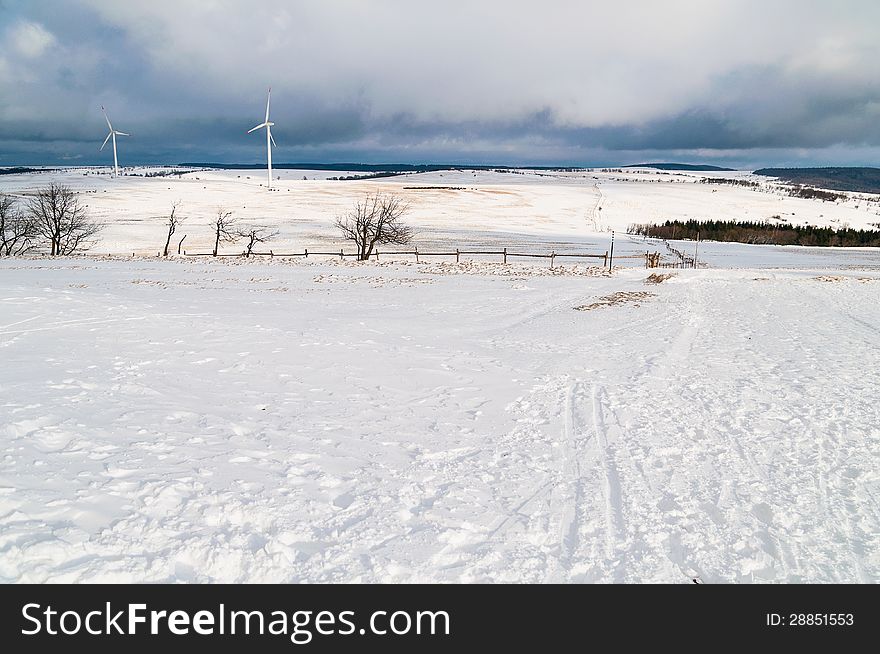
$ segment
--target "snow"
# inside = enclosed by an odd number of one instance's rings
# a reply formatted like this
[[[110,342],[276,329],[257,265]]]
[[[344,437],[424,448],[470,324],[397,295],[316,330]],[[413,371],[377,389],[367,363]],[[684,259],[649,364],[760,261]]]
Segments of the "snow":
[[[298,247],[332,241],[331,212],[367,189],[463,183],[464,173],[414,175],[398,181],[343,182],[301,181],[302,170],[289,173],[291,190],[268,193],[235,172],[195,173],[200,181],[61,175],[85,191],[95,212],[115,221],[94,257],[0,259],[0,580],[8,582],[768,582],[877,582],[880,578],[880,427],[877,420],[880,277],[877,249],[839,251],[700,243],[705,269],[655,271],[671,277],[657,280],[635,260],[612,273],[584,266],[437,260],[416,264],[412,258],[361,264],[328,259],[250,261],[97,256],[155,249],[161,237],[161,208],[179,196],[191,212],[190,231],[220,202],[255,207],[249,218],[273,217]],[[583,228],[598,191],[571,172],[565,179],[485,172],[474,193],[435,192],[414,209],[413,223],[442,242],[574,243],[606,250],[609,234]],[[610,182],[599,187],[607,203],[635,201],[663,184]],[[705,193],[704,185],[669,183],[669,203],[684,210],[686,193]],[[614,251],[639,253],[662,245],[618,234]],[[48,176],[0,177],[0,189],[23,192]],[[706,198],[735,197],[746,191],[726,188]]]
[[[411,207],[409,219],[417,229],[416,244],[423,250],[439,247],[505,246],[523,251],[581,251],[603,253],[610,249],[610,231],[625,232],[630,224],[680,219],[761,220],[778,215],[791,222],[864,228],[880,222],[880,196],[855,195],[845,202],[831,203],[783,196],[773,183],[744,173],[662,173],[658,171],[604,172],[600,171],[503,173],[487,171],[447,171],[359,181],[327,181],[327,177],[348,174],[297,170],[277,170],[277,191],[265,192],[265,171],[195,171],[181,177],[123,177],[115,180],[98,169],[66,169],[59,172],[0,176],[0,192],[24,196],[51,181],[63,182],[81,193],[93,216],[107,225],[94,253],[155,255],[165,243],[164,222],[174,202],[181,202],[179,213],[187,218],[178,238],[187,235],[183,248],[190,252],[210,252],[213,246],[211,223],[220,207],[230,210],[243,222],[273,226],[281,233],[270,245],[274,252],[344,246],[331,223],[368,192],[380,190],[401,195]],[[766,186],[761,192],[738,187],[696,183],[705,176],[760,180]],[[645,248],[631,248],[619,254],[644,254]],[[135,169],[139,175],[159,169]],[[240,251],[231,245],[227,252]],[[635,260],[626,265],[643,265]]]

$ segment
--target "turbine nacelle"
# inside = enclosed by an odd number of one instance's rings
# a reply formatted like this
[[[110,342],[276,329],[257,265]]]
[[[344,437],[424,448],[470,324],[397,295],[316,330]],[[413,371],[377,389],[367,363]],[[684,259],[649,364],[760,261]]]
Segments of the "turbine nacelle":
[[[103,151],[107,144],[110,139],[115,136],[131,136],[130,134],[119,131],[114,130],[109,133],[107,137],[103,143],[99,151]]]
[[[269,122],[267,123],[263,123],[259,125],[256,126],[247,132],[249,134],[261,129],[266,128],[268,128],[273,126],[276,124],[273,122]]]

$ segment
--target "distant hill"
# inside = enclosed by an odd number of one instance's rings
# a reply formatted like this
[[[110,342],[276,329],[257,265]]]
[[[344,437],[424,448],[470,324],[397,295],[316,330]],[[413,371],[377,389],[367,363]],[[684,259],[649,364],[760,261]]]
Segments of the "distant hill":
[[[831,190],[870,193],[880,193],[880,168],[860,167],[827,167],[823,168],[768,168],[755,171],[756,175],[775,177],[791,183],[808,185]]]
[[[340,171],[374,173],[409,172],[415,173],[452,171],[457,170],[479,170],[483,171],[504,170],[526,170],[565,171],[582,170],[581,168],[554,166],[525,166],[467,165],[439,164],[375,164],[353,163],[273,163],[273,168],[280,170],[297,170]],[[179,167],[208,168],[220,170],[254,170],[265,169],[266,163],[252,164],[192,163],[179,163]]]
[[[0,175],[9,175],[30,173],[39,172],[50,172],[56,169],[40,169],[25,167],[12,167],[10,168],[0,168]]]
[[[645,168],[672,171],[712,172],[733,172],[735,169],[720,167],[711,165],[671,163],[646,163],[633,165],[623,166],[623,168]]]

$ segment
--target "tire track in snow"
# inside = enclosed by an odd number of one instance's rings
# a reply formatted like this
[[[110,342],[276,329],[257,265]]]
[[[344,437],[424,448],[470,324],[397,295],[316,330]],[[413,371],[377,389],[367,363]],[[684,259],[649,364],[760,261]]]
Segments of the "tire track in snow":
[[[96,325],[107,325],[122,322],[145,320],[146,316],[140,317],[116,318],[93,318],[60,322],[37,328],[24,330],[0,331],[0,336],[20,334],[26,334],[57,329],[62,329],[74,326],[75,327],[81,326],[86,327]]]
[[[577,547],[578,537],[578,529],[577,518],[583,492],[581,474],[581,468],[578,456],[578,444],[577,434],[582,426],[575,415],[575,406],[576,396],[583,393],[582,382],[577,382],[569,386],[566,397],[564,420],[564,468],[567,482],[571,487],[571,495],[566,507],[564,508],[560,523],[560,546],[561,558],[566,567],[570,567],[571,558]]]
[[[38,316],[34,316],[12,323],[6,325],[0,326],[0,330],[4,330],[9,328],[15,326],[28,322],[41,319],[45,316],[39,315]]]
[[[588,215],[588,227],[589,227],[596,231],[601,231],[601,224],[600,220],[601,214],[601,207],[605,199],[605,195],[598,184],[594,184],[592,190],[596,191],[597,196],[595,205],[589,210]]]
[[[600,466],[603,478],[603,484],[605,515],[605,555],[609,561],[613,560],[619,536],[623,531],[622,503],[619,477],[615,466],[613,454],[609,447],[608,436],[603,414],[602,397],[603,391],[595,382],[592,386],[592,406],[593,428],[596,438],[596,446]]]
[[[502,519],[499,525],[489,532],[488,537],[493,540],[504,535],[512,525],[521,519],[529,517],[521,513],[523,509],[538,499],[545,497],[551,492],[552,481],[547,481],[538,485],[537,489],[523,500],[509,510],[509,514]]]

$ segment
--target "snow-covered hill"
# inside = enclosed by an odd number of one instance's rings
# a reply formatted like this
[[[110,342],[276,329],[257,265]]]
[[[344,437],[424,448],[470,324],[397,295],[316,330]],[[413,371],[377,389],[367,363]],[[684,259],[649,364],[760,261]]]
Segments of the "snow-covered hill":
[[[677,219],[763,220],[776,216],[791,223],[866,228],[880,223],[880,196],[853,196],[851,200],[834,203],[788,197],[766,178],[754,178],[746,173],[686,173],[644,170],[564,172],[530,171],[507,173],[484,171],[446,171],[364,181],[327,181],[327,171],[282,170],[276,191],[267,193],[262,171],[200,171],[179,177],[125,177],[115,180],[97,169],[70,169],[59,172],[0,176],[0,193],[25,195],[54,180],[78,189],[93,216],[107,225],[94,251],[99,253],[155,255],[164,244],[163,222],[174,202],[181,202],[180,213],[188,218],[183,230],[189,251],[210,251],[212,243],[211,221],[221,206],[244,222],[273,225],[281,234],[271,243],[276,252],[313,246],[338,247],[342,244],[332,222],[368,192],[379,189],[402,196],[411,207],[408,219],[416,229],[419,247],[489,244],[516,247],[567,247],[598,251],[608,250],[610,231],[625,232],[629,225]],[[761,190],[698,182],[705,177],[760,180]],[[138,175],[157,171],[150,169],[134,169]]]

